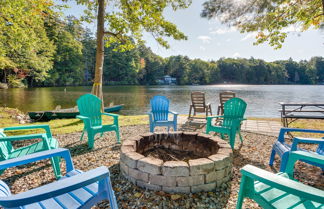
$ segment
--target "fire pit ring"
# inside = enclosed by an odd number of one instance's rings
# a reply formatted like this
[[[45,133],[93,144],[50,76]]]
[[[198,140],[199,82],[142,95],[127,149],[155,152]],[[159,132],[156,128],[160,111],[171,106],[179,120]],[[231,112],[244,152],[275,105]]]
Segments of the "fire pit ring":
[[[124,141],[121,147],[120,162],[120,168],[123,175],[131,182],[140,187],[151,190],[162,191],[169,193],[192,193],[204,191],[212,191],[219,187],[230,180],[232,175],[232,169],[233,153],[228,143],[218,137],[194,132],[172,132],[168,133],[148,133],[140,135]]]

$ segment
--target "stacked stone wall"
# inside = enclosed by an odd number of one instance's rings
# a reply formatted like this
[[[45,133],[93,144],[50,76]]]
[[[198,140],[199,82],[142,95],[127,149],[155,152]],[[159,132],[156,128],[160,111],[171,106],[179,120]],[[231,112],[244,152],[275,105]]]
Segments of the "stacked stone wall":
[[[170,193],[193,193],[203,191],[211,191],[229,181],[232,175],[232,151],[228,143],[222,140],[218,137],[214,137],[204,134],[180,132],[170,132],[169,134],[163,133],[149,133],[124,141],[121,148],[120,167],[122,174],[130,181],[138,186],[152,190],[164,191]],[[194,150],[193,146],[199,147],[198,150],[203,157],[196,159],[189,160],[188,162],[182,161],[168,161],[164,162],[160,159],[150,157],[146,157],[142,154],[148,147],[152,147],[156,145],[161,145],[163,141],[170,147],[175,149]],[[203,141],[210,147],[206,147],[207,151],[201,150],[202,146],[196,145]],[[186,139],[186,142],[180,142]],[[188,140],[190,137],[192,141]]]

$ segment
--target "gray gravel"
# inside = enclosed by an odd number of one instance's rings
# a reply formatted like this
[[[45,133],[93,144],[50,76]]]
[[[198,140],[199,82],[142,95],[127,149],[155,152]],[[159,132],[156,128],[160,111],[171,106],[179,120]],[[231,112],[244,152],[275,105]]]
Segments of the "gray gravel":
[[[80,133],[75,133],[55,136],[60,141],[60,146],[70,149],[75,167],[78,169],[86,171],[102,165],[109,167],[111,174],[111,178],[117,199],[120,208],[140,208],[144,209],[149,208],[235,208],[241,175],[239,169],[248,163],[273,172],[277,172],[279,163],[275,163],[275,167],[271,168],[267,165],[269,158],[272,145],[276,138],[268,136],[250,133],[243,133],[244,139],[244,145],[240,148],[240,142],[237,142],[234,154],[233,178],[231,182],[214,192],[203,192],[189,195],[179,194],[169,194],[162,192],[147,191],[135,186],[124,178],[119,171],[119,153],[120,145],[116,144],[114,133],[106,133],[103,137],[96,140],[94,150],[89,150],[86,144],[87,140],[79,141]],[[6,181],[11,187],[12,193],[18,193],[51,182],[55,180],[49,161],[43,161],[26,166],[22,166],[18,168],[7,169],[2,176],[2,180]],[[322,178],[320,169],[306,164],[298,163],[296,176],[305,183],[324,189],[324,178]],[[148,132],[148,126],[126,126],[121,128],[121,135],[123,140],[135,135]],[[244,208],[258,208],[257,204],[250,200],[245,200]],[[103,202],[93,208],[109,208],[109,202]],[[62,163],[62,170],[64,171],[64,163]],[[196,130],[197,131],[204,131],[204,129]]]

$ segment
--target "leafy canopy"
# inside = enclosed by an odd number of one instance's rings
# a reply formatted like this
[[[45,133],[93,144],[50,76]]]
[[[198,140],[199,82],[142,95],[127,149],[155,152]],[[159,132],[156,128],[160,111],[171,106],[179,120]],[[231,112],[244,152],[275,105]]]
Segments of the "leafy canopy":
[[[255,45],[256,44],[267,42],[276,49],[281,48],[284,41],[288,33],[292,30],[305,31],[311,28],[317,29],[324,25],[324,0],[225,0],[208,0],[203,5],[204,7],[201,16],[209,19],[216,17],[223,23],[238,28],[242,33],[247,32],[257,32]]]
[[[0,69],[6,70],[11,69],[22,70],[27,72],[34,77],[35,80],[42,80],[48,71],[52,66],[52,57],[55,51],[55,47],[47,36],[44,24],[48,16],[50,16],[53,12],[52,8],[53,4],[52,0],[0,0]]]
[[[176,25],[166,20],[162,13],[168,6],[175,10],[187,8],[191,4],[191,0],[116,0],[106,0],[105,27],[106,35],[106,46],[110,46],[113,43],[118,43],[116,50],[125,51],[135,47],[135,45],[144,43],[143,36],[143,31],[150,33],[159,44],[167,48],[170,46],[164,37],[171,37],[177,40],[186,40],[187,38],[184,34],[177,29]],[[83,20],[90,23],[96,21],[96,14],[98,5],[96,0],[74,0],[79,4],[84,5],[88,8],[84,12]]]

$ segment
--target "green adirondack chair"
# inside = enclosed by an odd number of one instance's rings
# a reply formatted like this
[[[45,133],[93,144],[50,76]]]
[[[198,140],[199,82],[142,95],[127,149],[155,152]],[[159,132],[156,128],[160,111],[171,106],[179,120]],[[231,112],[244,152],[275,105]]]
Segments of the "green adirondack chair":
[[[81,136],[81,141],[83,138],[84,132],[86,131],[88,135],[88,146],[91,150],[94,146],[94,142],[95,136],[97,133],[101,133],[101,137],[102,136],[104,132],[113,131],[115,131],[117,139],[117,142],[120,143],[119,129],[118,120],[118,115],[110,113],[102,113],[101,110],[101,105],[102,103],[100,99],[94,95],[90,94],[86,94],[82,96],[77,100],[77,105],[80,113],[81,114],[76,117],[84,121],[84,129]],[[102,115],[111,116],[114,120],[113,124],[103,125],[102,122]]]
[[[313,161],[319,163],[324,164],[324,156],[319,154],[302,151],[295,151],[290,153],[285,173],[279,173],[275,174],[253,166],[249,165],[244,166],[241,170],[242,175],[239,194],[236,208],[241,209],[242,207],[243,201],[245,197],[252,199],[258,203],[261,207],[266,208],[288,209],[294,208],[303,209],[317,209],[324,208],[324,191],[301,183],[293,179],[293,175],[294,165],[297,160],[302,160]]]
[[[0,161],[8,160],[11,159],[24,156],[30,154],[42,151],[58,148],[59,145],[57,139],[53,138],[51,133],[49,125],[32,125],[30,126],[24,126],[10,127],[0,128],[0,151],[1,149],[0,157]],[[10,131],[27,130],[29,129],[43,129],[47,133],[41,134],[18,135],[12,136],[6,136],[5,131]],[[15,149],[11,143],[15,141],[30,140],[32,139],[42,139],[41,141],[27,146]],[[52,158],[51,161],[54,172],[56,178],[61,178],[60,165],[59,167],[60,159],[58,158]],[[1,169],[0,174],[1,174],[5,171]]]
[[[207,134],[212,131],[218,133],[220,133],[222,139],[225,139],[225,135],[227,135],[229,139],[230,146],[231,146],[233,150],[234,148],[236,133],[238,133],[240,137],[241,143],[243,140],[240,132],[241,124],[241,123],[244,119],[244,115],[246,108],[247,104],[241,99],[236,97],[229,100],[224,104],[224,115],[220,116],[215,116],[207,117],[207,123],[206,132]],[[214,119],[220,120],[220,125],[218,126],[213,125],[212,122],[213,118]]]

